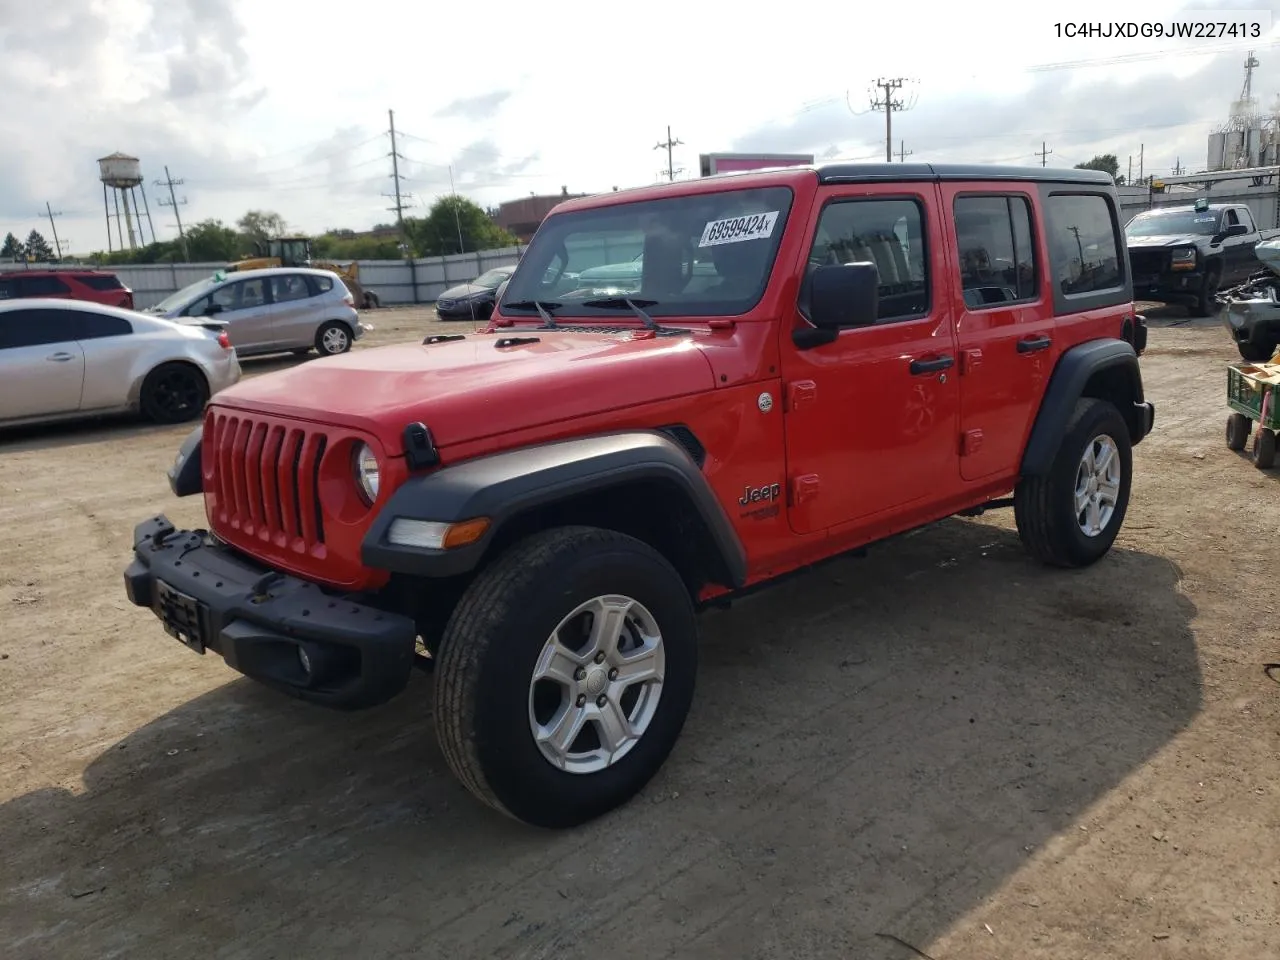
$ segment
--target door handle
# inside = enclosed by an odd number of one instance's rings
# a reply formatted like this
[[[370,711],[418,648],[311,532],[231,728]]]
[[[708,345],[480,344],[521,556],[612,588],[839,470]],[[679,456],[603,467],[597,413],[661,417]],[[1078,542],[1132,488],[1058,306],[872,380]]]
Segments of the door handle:
[[[1028,353],[1046,349],[1051,346],[1051,338],[1047,336],[1041,336],[1022,339],[1017,342],[1017,351],[1020,353]]]
[[[47,360],[57,362],[66,362],[73,359],[73,354],[63,352],[59,352],[51,355],[46,358]]]
[[[920,375],[933,373],[948,369],[954,365],[954,358],[948,355],[931,360],[913,360],[909,368],[911,375]]]

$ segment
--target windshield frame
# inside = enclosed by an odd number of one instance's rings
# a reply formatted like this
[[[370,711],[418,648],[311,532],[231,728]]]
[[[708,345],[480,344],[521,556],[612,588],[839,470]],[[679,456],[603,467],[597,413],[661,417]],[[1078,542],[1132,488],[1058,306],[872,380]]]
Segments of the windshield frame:
[[[1145,211],[1135,216],[1124,228],[1126,236],[1139,237],[1179,236],[1183,235],[1204,236],[1208,237],[1217,235],[1221,230],[1224,211],[1181,209],[1161,211]],[[1135,225],[1140,227],[1134,231]]]
[[[606,319],[611,324],[632,324],[638,321],[630,310],[587,306],[585,302],[626,296],[644,303],[644,311],[654,318],[683,318],[696,322],[748,314],[760,305],[776,274],[779,255],[796,207],[796,190],[787,183],[764,183],[650,197],[554,213],[542,223],[506,285],[497,308],[513,319],[540,320],[536,307],[511,308],[508,304],[536,300],[554,305],[555,319],[582,318],[597,324]],[[684,231],[692,224],[702,231],[718,220],[744,217],[744,206],[763,213],[778,211],[776,220],[766,239],[767,249],[761,256],[760,275],[751,294],[732,299],[705,299],[696,295],[677,299],[662,297],[653,298],[641,288],[626,294],[593,293],[570,296],[554,293],[545,279],[550,271],[558,278],[605,266],[615,267],[639,261],[644,253],[588,267],[575,267],[564,243],[573,236],[598,232],[636,232],[648,237],[643,222],[649,218]],[[695,263],[689,265],[691,281],[699,265],[709,261],[717,245],[699,246],[697,232],[690,233]],[[704,224],[697,208],[717,205],[724,208]]]
[[[223,282],[212,275],[193,283],[179,290],[148,308],[150,312],[161,313],[169,313],[181,309],[201,296],[206,295]]]

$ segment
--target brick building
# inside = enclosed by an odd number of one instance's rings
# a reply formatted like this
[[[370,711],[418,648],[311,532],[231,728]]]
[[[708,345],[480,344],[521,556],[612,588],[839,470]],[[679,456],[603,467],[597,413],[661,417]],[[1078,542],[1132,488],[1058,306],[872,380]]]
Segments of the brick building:
[[[493,216],[494,222],[517,236],[521,243],[528,243],[541,223],[556,205],[565,200],[585,196],[587,194],[570,194],[564,186],[560,195],[534,195],[500,204]]]

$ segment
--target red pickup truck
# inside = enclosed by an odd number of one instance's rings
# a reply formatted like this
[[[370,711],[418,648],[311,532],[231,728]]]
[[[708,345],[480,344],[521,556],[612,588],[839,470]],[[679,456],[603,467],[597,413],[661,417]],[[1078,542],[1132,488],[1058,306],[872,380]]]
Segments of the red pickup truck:
[[[1010,506],[1031,556],[1062,568],[1092,564],[1107,554],[1127,512],[1133,449],[1153,428],[1139,367],[1147,327],[1135,310],[1115,190],[1108,175],[1087,171],[914,164],[839,164],[713,177],[566,201],[544,221],[502,295],[488,331],[362,350],[241,382],[215,397],[168,474],[177,496],[203,494],[209,530],[177,530],[161,513],[138,523],[124,585],[132,602],[153,611],[173,638],[287,694],[338,708],[371,707],[404,690],[414,664],[433,670],[436,729],[449,766],[475,796],[511,817],[552,828],[579,824],[629,800],[665,762],[684,725],[698,674],[698,612],[815,563],[953,515]],[[592,267],[623,262],[639,268],[599,284],[581,280]]]

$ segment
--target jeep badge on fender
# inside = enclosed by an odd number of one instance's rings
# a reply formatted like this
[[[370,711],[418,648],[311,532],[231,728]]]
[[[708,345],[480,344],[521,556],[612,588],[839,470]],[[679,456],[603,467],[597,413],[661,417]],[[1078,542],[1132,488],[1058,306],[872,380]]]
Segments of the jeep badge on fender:
[[[757,487],[745,487],[743,496],[738,499],[739,505],[746,506],[754,503],[777,500],[781,492],[781,485],[775,482],[774,484]]]
[[[368,708],[398,695],[434,697],[433,722],[449,767],[477,800],[537,827],[572,828],[630,801],[666,763],[690,712],[699,660],[699,609],[722,604],[780,576],[946,518],[1013,504],[1017,531],[1031,555],[1055,567],[1083,567],[1105,558],[1127,514],[1134,448],[1154,425],[1139,366],[1147,331],[1135,309],[1116,186],[1105,171],[916,163],[836,164],[751,171],[565,199],[539,225],[482,330],[360,350],[248,378],[214,395],[169,479],[176,496],[201,494],[208,529],[179,530],[157,511],[135,526],[126,594],[181,642],[282,693],[334,709]],[[435,674],[432,686],[407,684],[415,665]],[[1008,270],[986,262],[995,250],[1016,251]]]

